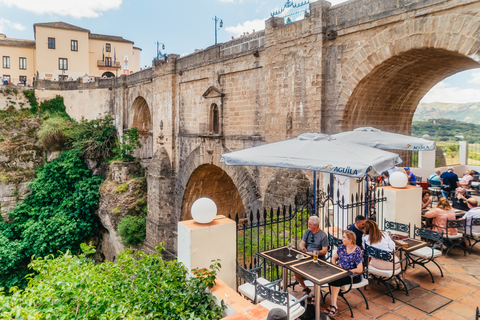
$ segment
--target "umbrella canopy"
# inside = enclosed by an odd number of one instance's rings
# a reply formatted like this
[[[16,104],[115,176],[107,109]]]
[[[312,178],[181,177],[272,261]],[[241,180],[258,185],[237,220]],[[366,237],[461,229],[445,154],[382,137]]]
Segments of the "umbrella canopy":
[[[229,153],[223,154],[220,161],[228,165],[263,166],[277,167],[310,170],[342,175],[357,178],[363,178],[367,173],[375,175],[380,173],[402,162],[401,158],[396,154],[352,143],[340,141],[328,135],[313,133],[305,133],[294,139],[273,143]]]
[[[407,150],[411,151],[420,150],[435,150],[435,142],[428,140],[405,135],[387,132],[371,127],[362,127],[350,131],[336,134],[332,136],[341,141],[360,144],[362,145],[385,150]]]

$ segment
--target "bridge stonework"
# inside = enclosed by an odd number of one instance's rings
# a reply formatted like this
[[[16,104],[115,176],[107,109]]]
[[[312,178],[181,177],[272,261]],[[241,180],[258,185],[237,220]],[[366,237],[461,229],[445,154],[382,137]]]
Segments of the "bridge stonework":
[[[148,175],[147,247],[152,251],[156,243],[165,241],[170,252],[176,252],[176,222],[190,217],[190,205],[203,195],[212,198],[217,204],[220,215],[239,213],[241,217],[250,212],[293,202],[296,196],[303,196],[312,179],[312,173],[278,168],[229,167],[219,162],[221,154],[295,137],[304,132],[334,133],[362,126],[372,126],[401,133],[409,133],[414,112],[421,98],[438,82],[457,72],[480,67],[480,0],[355,0],[331,7],[325,0],[310,4],[310,17],[286,25],[280,17],[267,19],[265,30],[182,57],[170,54],[168,63],[115,79],[98,79],[91,84],[37,82],[37,93],[43,99],[59,94],[64,96],[70,112],[76,117],[93,118],[106,111],[113,112],[117,128],[121,131],[135,126],[142,131],[145,143],[138,155],[145,158],[151,157]]]

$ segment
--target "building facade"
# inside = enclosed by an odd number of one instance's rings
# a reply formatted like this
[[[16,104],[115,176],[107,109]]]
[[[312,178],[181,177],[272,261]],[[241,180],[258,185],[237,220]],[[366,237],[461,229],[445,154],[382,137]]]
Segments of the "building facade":
[[[52,22],[34,24],[34,30],[35,40],[11,39],[0,33],[0,56],[2,57],[1,76],[7,78],[11,84],[31,84],[34,79],[59,80],[74,80],[81,78],[84,82],[96,77],[112,77],[124,74],[130,74],[140,70],[140,57],[141,49],[133,46],[134,42],[118,36],[95,34],[86,29],[62,22]]]

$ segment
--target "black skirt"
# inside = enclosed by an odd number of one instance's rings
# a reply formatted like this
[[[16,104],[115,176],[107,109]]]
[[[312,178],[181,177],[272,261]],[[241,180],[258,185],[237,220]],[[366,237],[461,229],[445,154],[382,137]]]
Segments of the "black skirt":
[[[336,287],[341,287],[348,284],[352,283],[351,277],[350,276],[346,276],[346,277],[336,280],[328,284],[331,286]],[[357,275],[353,277],[353,283],[357,283],[361,282],[361,276],[359,275]]]

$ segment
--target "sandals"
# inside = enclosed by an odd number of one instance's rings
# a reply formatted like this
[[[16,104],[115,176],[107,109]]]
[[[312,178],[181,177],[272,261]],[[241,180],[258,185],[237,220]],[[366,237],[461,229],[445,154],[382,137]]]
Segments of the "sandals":
[[[304,289],[303,288],[303,293],[307,294],[307,295],[311,293],[311,289],[307,287]]]
[[[337,307],[336,307],[332,305],[330,305],[330,307],[325,310],[324,313],[325,314],[329,316],[329,317],[333,317],[337,315],[337,311],[338,311]]]

